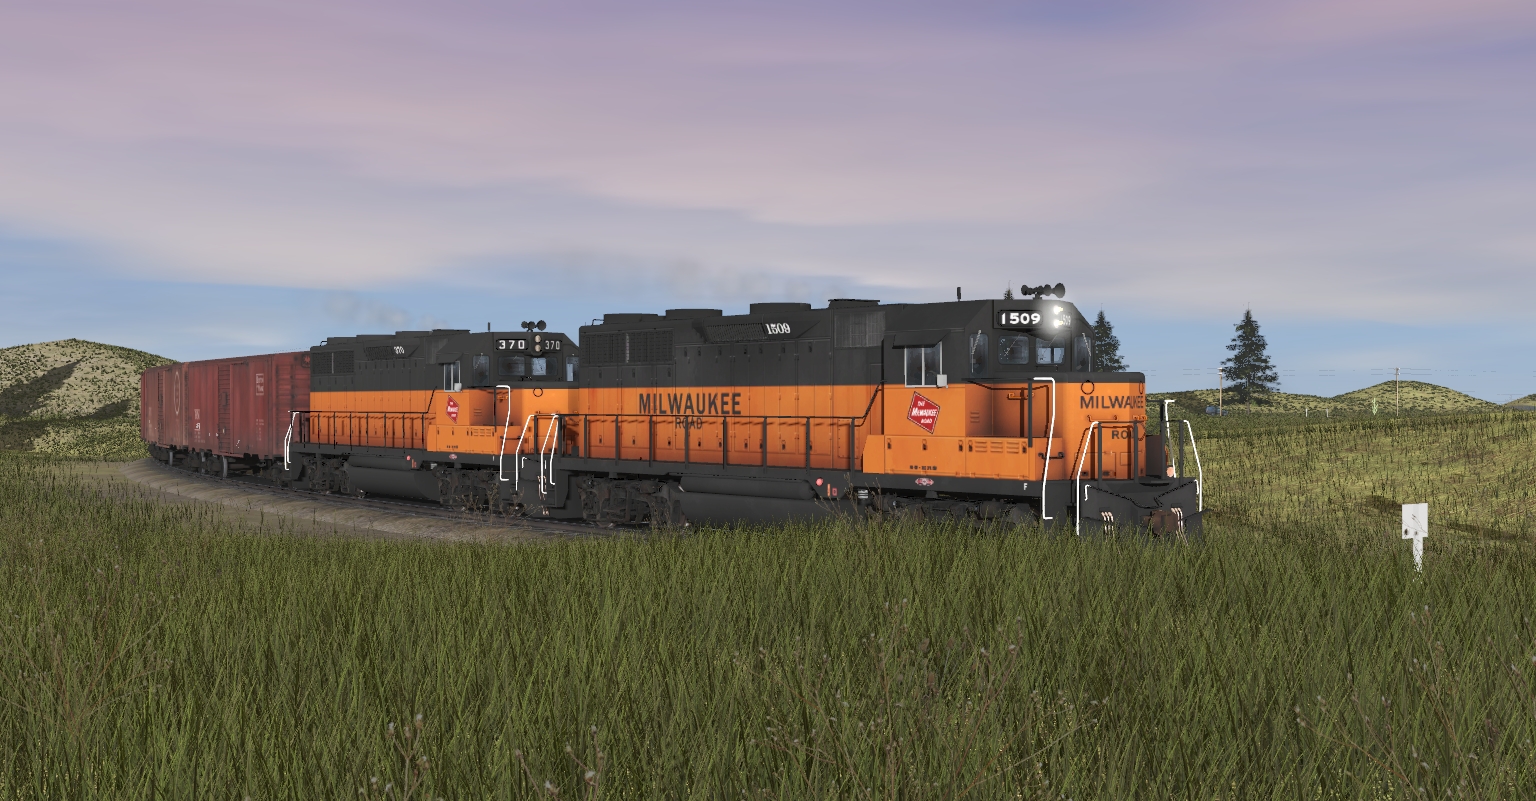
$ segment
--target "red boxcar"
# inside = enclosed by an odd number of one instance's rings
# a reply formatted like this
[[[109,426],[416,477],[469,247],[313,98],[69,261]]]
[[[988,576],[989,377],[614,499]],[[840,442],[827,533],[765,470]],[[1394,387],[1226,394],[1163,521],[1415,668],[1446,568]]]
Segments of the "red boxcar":
[[[174,364],[145,371],[141,376],[141,435],[144,441],[160,448],[245,459],[268,460],[281,457],[291,411],[308,409],[310,376],[308,351]]]

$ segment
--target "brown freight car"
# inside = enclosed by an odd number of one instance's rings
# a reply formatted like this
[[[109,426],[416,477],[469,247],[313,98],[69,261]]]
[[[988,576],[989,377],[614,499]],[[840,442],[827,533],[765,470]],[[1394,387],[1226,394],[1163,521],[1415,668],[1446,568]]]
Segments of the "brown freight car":
[[[141,435],[156,458],[174,465],[176,458],[189,459],[201,468],[226,474],[231,463],[251,469],[281,458],[291,412],[306,409],[309,401],[310,355],[307,351],[173,364],[148,370],[141,375]]]

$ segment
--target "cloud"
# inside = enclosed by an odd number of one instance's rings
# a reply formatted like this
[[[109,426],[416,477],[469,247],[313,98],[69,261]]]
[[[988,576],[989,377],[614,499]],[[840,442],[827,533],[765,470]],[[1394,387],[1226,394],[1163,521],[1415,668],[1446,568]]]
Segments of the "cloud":
[[[413,329],[413,321],[421,319],[437,323],[435,318],[417,316],[406,310],[375,299],[350,292],[331,292],[325,296],[323,306],[325,313],[336,321],[392,331]],[[447,327],[439,324],[424,327]]]
[[[1525,220],[1536,176],[1528,154],[1536,117],[1523,98],[1532,55],[1506,44],[1536,18],[1529,3],[1278,0],[1253,4],[1096,2],[1070,5],[758,4],[563,5],[450,3],[429,13],[409,4],[192,3],[163,0],[128,6],[95,2],[10,6],[0,16],[0,224],[113,252],[124,270],[168,280],[314,287],[326,291],[451,281],[470,288],[487,275],[511,287],[576,287],[608,303],[648,298],[726,305],[762,298],[868,293],[891,299],[947,297],[951,287],[1065,280],[1082,300],[1161,304],[1173,314],[1211,314],[1251,300],[1287,314],[1388,319],[1479,298],[1483,290],[1445,288],[1447,272],[1500,284],[1505,308],[1536,287]],[[399,317],[351,298],[337,319],[376,326]]]

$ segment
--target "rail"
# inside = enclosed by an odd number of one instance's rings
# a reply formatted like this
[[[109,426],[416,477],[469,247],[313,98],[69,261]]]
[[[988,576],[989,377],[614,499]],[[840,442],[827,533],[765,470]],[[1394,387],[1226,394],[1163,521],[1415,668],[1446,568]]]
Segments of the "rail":
[[[560,440],[561,418],[560,414],[551,414],[551,423],[541,443],[539,453],[539,487],[538,491],[541,498],[546,496],[548,489],[554,485],[554,464],[557,450]]]
[[[498,469],[498,480],[502,482],[508,481],[504,476],[504,463],[505,447],[510,424],[511,410],[511,397],[512,387],[508,385],[497,385],[496,390],[507,389],[507,407],[503,425],[497,465]]]
[[[1203,471],[1192,426],[1189,420],[1182,419],[1176,422],[1184,423],[1184,429],[1177,429],[1180,433],[1178,441],[1178,458],[1176,462],[1176,469],[1177,477],[1184,478],[1184,431],[1188,432],[1189,443],[1195,459],[1197,470],[1196,483],[1198,511],[1203,512]]]
[[[1041,492],[1041,521],[1054,520],[1052,516],[1045,514],[1048,509],[1046,494],[1046,489],[1048,481],[1050,454],[1054,440],[1054,429],[1057,407],[1057,387],[1056,380],[1052,377],[1035,377],[1035,380],[1048,381],[1051,385],[1051,406],[1050,419],[1046,442],[1046,449],[1044,467],[1042,471]],[[1028,432],[1031,436],[1030,447],[1033,443],[1032,429]],[[1032,413],[1032,399],[1029,405]]]
[[[812,415],[604,414],[550,415],[552,429],[560,428],[547,451],[548,468],[552,475],[555,455],[614,462],[633,461],[730,466],[784,466],[811,469],[813,457],[825,451],[831,457],[821,467],[856,472],[858,464],[858,429],[866,425],[885,386],[877,384],[861,415]],[[798,433],[802,447],[796,449],[796,464],[773,458],[768,447],[770,424],[783,441]],[[732,431],[744,427],[758,436],[755,459],[745,461],[750,444],[732,449]],[[670,443],[664,451],[657,446],[658,431],[670,424],[674,430],[682,428],[682,448]],[[719,446],[695,445],[695,432],[719,426]],[[622,441],[628,424],[642,426],[646,434],[642,444],[636,435],[628,446]],[[839,457],[837,441],[846,429],[846,453]],[[612,446],[602,441],[610,426],[613,436]],[[613,454],[594,455],[594,445]],[[818,424],[825,429],[826,436],[815,436]],[[545,469],[545,448],[541,447],[541,470]],[[815,448],[818,440],[827,443],[822,452]],[[534,420],[535,437],[539,433]]]
[[[301,412],[294,411],[290,413],[290,421],[284,439],[284,467],[285,471],[291,469],[291,445],[296,421]]]
[[[857,471],[857,433],[867,420],[866,416],[779,415],[582,414],[574,427],[577,443],[574,457],[607,461],[634,461],[731,466],[799,466],[809,470],[817,454],[830,453],[832,457],[820,467]],[[681,445],[672,444],[658,448],[658,430],[681,429]],[[696,444],[696,432],[718,427],[718,444]],[[789,454],[782,448],[791,439],[799,439],[793,464],[786,458],[772,458],[773,453]],[[733,431],[749,431],[747,444],[733,449]],[[630,426],[639,426],[644,432],[643,442],[638,433],[629,445],[622,441]],[[781,441],[781,451],[769,450],[770,426]],[[838,439],[845,439],[846,452],[838,455]],[[757,440],[755,449],[749,443],[753,434]],[[611,429],[612,443],[603,441]],[[821,451],[816,448],[818,441],[824,443]]]
[[[1172,449],[1171,441],[1173,432],[1178,431],[1178,443],[1177,458],[1173,466],[1177,478],[1184,478],[1184,435],[1187,430],[1189,443],[1195,459],[1197,468],[1196,483],[1198,511],[1203,512],[1203,492],[1204,488],[1203,471],[1191,422],[1187,419],[1171,420],[1169,407],[1175,402],[1164,399],[1162,410],[1162,420],[1165,448]],[[1169,424],[1175,422],[1184,424],[1182,429]]]
[[[534,426],[535,434],[537,440],[537,421],[539,416],[536,412],[526,418],[518,439],[514,454],[514,492],[520,488],[520,470],[523,459],[523,444],[527,435],[530,423]],[[502,450],[499,458],[504,458],[505,433],[504,431]],[[507,480],[502,477],[502,481]]]
[[[362,411],[329,411],[295,410],[290,412],[290,421],[284,444],[285,468],[291,463],[291,446],[295,443],[316,445],[413,449],[425,448],[428,412]]]

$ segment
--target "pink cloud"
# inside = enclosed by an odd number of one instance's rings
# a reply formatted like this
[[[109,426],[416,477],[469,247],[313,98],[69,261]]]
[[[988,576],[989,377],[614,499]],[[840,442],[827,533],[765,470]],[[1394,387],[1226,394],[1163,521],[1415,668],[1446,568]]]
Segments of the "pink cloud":
[[[1310,1],[1243,4],[1182,3],[1140,25],[979,23],[987,7],[958,5],[949,13],[876,5],[836,11],[778,6],[732,11],[682,3],[643,15],[626,6],[304,4],[250,3],[57,3],[0,10],[0,219],[33,230],[109,243],[163,271],[214,269],[283,281],[343,284],[360,276],[413,276],[429,265],[507,254],[587,253],[660,272],[684,259],[727,284],[742,270],[881,277],[893,286],[921,287],[959,272],[996,283],[1039,262],[1088,272],[1114,265],[1122,292],[1164,291],[1133,264],[1208,273],[1227,264],[1291,265],[1286,277],[1268,267],[1229,282],[1274,293],[1299,272],[1327,276],[1401,234],[1420,238],[1451,201],[1400,184],[1451,136],[1413,107],[1450,102],[1479,121],[1469,151],[1503,125],[1511,139],[1530,131],[1531,118],[1499,111],[1501,87],[1479,66],[1445,68],[1400,54],[1424,42],[1471,47],[1536,21],[1528,2]],[[1508,201],[1508,190],[1462,183],[1455,204],[1479,210]],[[1474,220],[1448,235],[1469,253],[1477,240],[1520,241]],[[1404,108],[1346,121],[1371,104]]]

